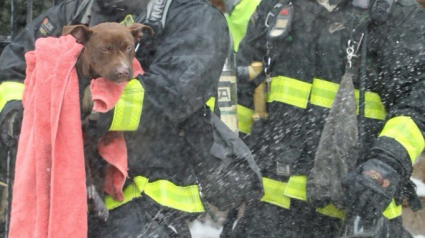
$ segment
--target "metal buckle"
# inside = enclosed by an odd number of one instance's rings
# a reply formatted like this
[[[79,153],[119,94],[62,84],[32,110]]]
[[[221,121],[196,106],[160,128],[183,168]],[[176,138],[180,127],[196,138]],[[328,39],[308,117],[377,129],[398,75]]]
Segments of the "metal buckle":
[[[265,25],[268,29],[270,26],[271,25],[267,23],[269,23],[269,18],[272,17],[276,17],[274,16],[276,15],[271,12],[269,12],[266,18]]]
[[[277,175],[284,176],[285,176],[289,177],[291,174],[290,164],[287,164],[276,162],[276,169]]]

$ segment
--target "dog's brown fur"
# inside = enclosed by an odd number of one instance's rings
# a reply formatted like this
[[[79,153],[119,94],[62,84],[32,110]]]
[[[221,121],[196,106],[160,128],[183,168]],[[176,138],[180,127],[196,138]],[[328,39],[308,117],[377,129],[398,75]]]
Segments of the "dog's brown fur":
[[[135,23],[128,28],[118,23],[103,23],[90,28],[84,25],[78,25],[66,26],[63,28],[62,35],[66,35],[71,34],[79,43],[84,45],[82,52],[77,61],[76,68],[79,78],[80,85],[86,85],[94,78],[102,77],[110,81],[118,83],[129,81],[133,76],[132,64],[135,56],[135,44],[141,40],[145,29],[148,33],[153,34],[152,28],[139,23]],[[97,152],[97,145],[99,138],[108,132],[90,129],[87,123],[88,119],[96,121],[96,113],[90,114],[93,105],[89,88],[86,86],[81,102],[82,115],[89,115],[83,122],[83,130],[85,135],[84,142],[84,149],[86,173],[87,193],[88,197],[91,201],[89,210],[96,213],[97,216],[104,220],[108,219],[109,213],[103,201],[104,174],[105,162],[102,160]]]

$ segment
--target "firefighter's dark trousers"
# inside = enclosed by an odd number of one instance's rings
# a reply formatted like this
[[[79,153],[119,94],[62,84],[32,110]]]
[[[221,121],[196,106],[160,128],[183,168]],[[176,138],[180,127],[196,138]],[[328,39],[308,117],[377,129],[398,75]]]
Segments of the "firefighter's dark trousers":
[[[251,203],[247,205],[244,216],[238,221],[236,226],[231,235],[227,235],[226,238],[289,238],[333,238],[338,234],[341,223],[340,219],[334,218],[317,213],[313,207],[304,202],[295,200],[291,200],[291,209],[285,209],[268,203],[257,201]],[[391,238],[406,238],[413,237],[402,227],[401,218],[396,218],[389,222]]]

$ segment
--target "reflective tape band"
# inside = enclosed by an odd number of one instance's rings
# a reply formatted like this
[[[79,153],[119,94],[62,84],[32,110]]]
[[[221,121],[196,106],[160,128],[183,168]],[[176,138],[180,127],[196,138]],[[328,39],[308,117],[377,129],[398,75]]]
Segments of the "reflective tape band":
[[[398,142],[406,149],[413,164],[418,157],[424,149],[425,143],[422,133],[418,127],[413,120],[409,117],[403,116],[395,117],[387,121],[379,137],[384,136],[392,138]]]
[[[174,209],[190,213],[197,213],[205,211],[199,195],[199,191],[197,185],[183,186],[178,186],[166,180],[158,180],[154,182],[149,182],[147,178],[142,176],[138,176],[133,179],[134,183],[128,186],[124,190],[124,199],[122,202],[114,200],[111,196],[106,196],[105,201],[106,207],[110,210],[120,206],[138,197],[141,197],[141,193],[143,192],[152,199],[163,206],[174,208]]]
[[[385,120],[387,114],[384,106],[379,95],[379,94],[372,92],[366,92],[365,95],[365,107],[364,109],[365,117],[375,119],[381,120]],[[359,92],[356,88],[355,92],[355,96],[357,105],[357,115],[359,112],[358,106],[359,104]]]
[[[307,184],[307,176],[298,175],[296,176],[291,176],[289,180],[288,181],[286,188],[284,192],[284,195],[288,196],[288,197],[304,201],[307,201],[307,194],[306,190]]]
[[[317,208],[316,210],[317,212],[325,215],[328,216],[336,218],[343,219],[345,218],[345,211],[337,208],[332,204],[330,204],[322,208]],[[384,211],[383,214],[386,218],[390,220],[398,217],[402,215],[402,205],[396,205],[396,204],[393,198],[391,202]]]
[[[144,94],[145,90],[141,84],[137,79],[132,79],[134,80],[129,81],[125,87],[121,96],[114,109],[113,119],[111,124],[110,131],[134,131],[138,128],[142,111],[143,106]]]
[[[295,79],[283,76],[272,77],[271,87],[271,91],[268,97],[267,102],[272,102],[276,101],[291,105],[297,107],[303,108],[307,108],[308,99],[310,94],[311,84]]]
[[[345,218],[345,211],[337,208],[332,204],[330,204],[326,206],[321,208],[317,208],[316,211],[317,212],[327,216],[336,218],[343,219]]]
[[[331,108],[333,103],[333,101],[337,93],[339,86],[338,84],[323,80],[314,78],[313,82],[313,86],[310,99],[310,103],[314,105],[323,107],[327,108]]]
[[[398,217],[402,215],[402,205],[396,205],[394,198],[384,211],[383,214],[386,218],[390,220]]]
[[[307,182],[307,176],[299,175],[290,177],[287,183],[263,177],[263,185],[265,194],[261,200],[261,201],[266,202],[288,209],[290,208],[290,198],[296,199],[298,200],[307,201],[307,194],[306,190]],[[321,208],[317,208],[315,211],[324,215],[336,218],[343,219],[345,216],[345,211],[337,208],[332,204],[326,206]],[[383,214],[387,219],[393,219],[402,215],[402,206],[395,203],[394,198],[384,211]]]
[[[23,83],[15,82],[3,82],[0,86],[0,113],[6,104],[6,103],[13,100],[22,100],[23,93],[24,89],[24,85]]]
[[[132,15],[131,14],[127,14],[129,15],[126,15],[124,19],[119,23],[127,27],[131,26],[134,22],[134,19]]]
[[[215,108],[215,103],[216,99],[215,97],[211,97],[206,103],[206,104],[210,109],[213,113]]]
[[[311,92],[310,103],[313,105],[329,108],[331,108],[339,87],[339,84],[316,78],[313,81],[313,86]],[[385,107],[382,102],[380,97],[377,93],[371,92],[365,92],[365,117],[380,120],[384,120],[386,116],[386,112]],[[355,96],[357,105],[357,112],[358,114],[359,96],[359,92],[356,88],[355,92]]]
[[[262,179],[264,190],[264,195],[261,200],[261,201],[273,204],[280,207],[288,209],[290,208],[290,198],[284,195],[284,192],[286,187],[286,183],[271,179],[263,177]]]
[[[244,134],[249,134],[251,131],[252,126],[253,122],[252,116],[253,114],[253,110],[250,109],[241,105],[237,105],[237,109],[238,125],[239,132],[246,133]]]

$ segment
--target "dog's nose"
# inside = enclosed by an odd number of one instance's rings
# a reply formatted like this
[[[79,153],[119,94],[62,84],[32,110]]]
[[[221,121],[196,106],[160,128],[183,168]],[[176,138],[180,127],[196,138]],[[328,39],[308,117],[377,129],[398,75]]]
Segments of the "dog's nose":
[[[120,78],[127,78],[129,75],[130,71],[129,69],[124,67],[121,67],[116,70],[116,75]]]

